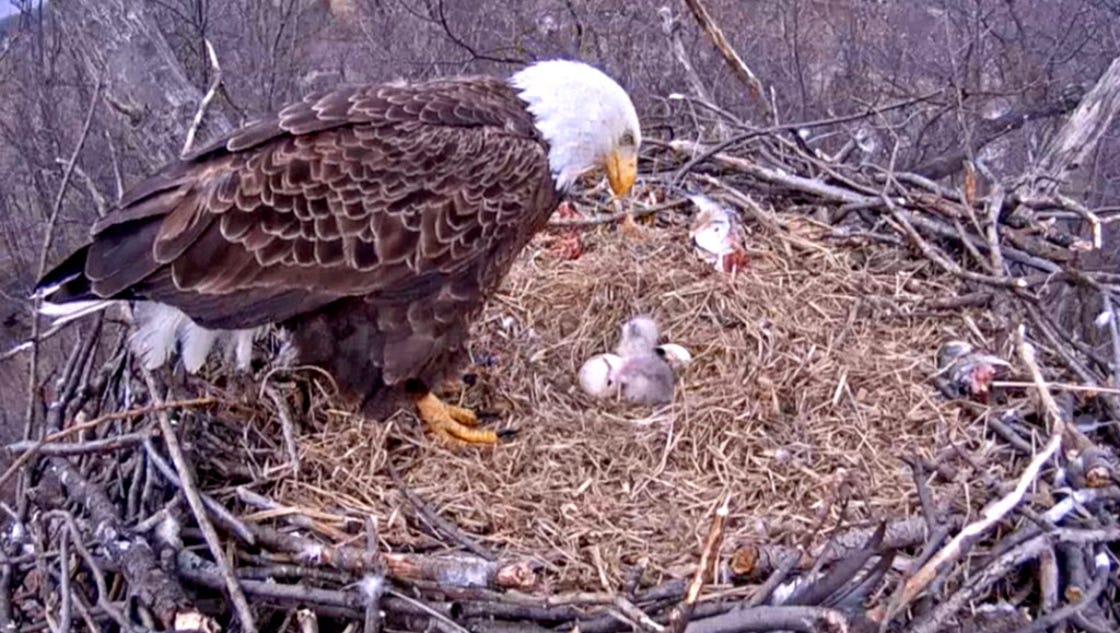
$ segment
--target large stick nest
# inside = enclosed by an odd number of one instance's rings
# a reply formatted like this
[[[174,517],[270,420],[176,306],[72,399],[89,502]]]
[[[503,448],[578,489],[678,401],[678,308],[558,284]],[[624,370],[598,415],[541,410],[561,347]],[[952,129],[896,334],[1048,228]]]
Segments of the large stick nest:
[[[1113,563],[1117,543],[1114,402],[1100,351],[1054,324],[1033,293],[1031,261],[1053,279],[1109,293],[1108,279],[1044,255],[1080,242],[1066,234],[1031,239],[958,220],[983,213],[985,201],[928,187],[870,195],[870,179],[858,186],[809,178],[806,155],[768,172],[744,155],[709,154],[714,169],[701,166],[695,146],[655,144],[655,164],[696,168],[685,184],[733,208],[744,222],[747,267],[728,275],[695,256],[688,234],[697,211],[663,175],[651,174],[630,210],[650,221],[600,214],[606,202],[595,189],[575,203],[584,220],[559,224],[530,244],[474,329],[471,378],[449,388],[447,398],[487,413],[516,436],[492,450],[449,448],[424,435],[410,410],[375,421],[335,408],[331,379],[315,369],[264,367],[251,378],[237,378],[215,362],[200,377],[139,372],[110,322],[88,324],[43,400],[42,438],[10,447],[24,495],[9,515],[0,612],[30,631],[44,621],[52,628],[228,628],[253,620],[261,630],[328,628],[610,631],[751,630],[1015,630],[1038,618],[1100,631],[1115,625]],[[666,339],[690,349],[695,361],[680,373],[674,403],[658,408],[592,398],[580,390],[575,375],[584,359],[615,346],[620,322],[639,313],[655,317]],[[946,389],[938,357],[948,341],[965,341],[1011,363],[985,401]],[[1014,263],[996,272],[982,261],[995,250]]]
[[[216,450],[264,448],[248,484],[284,504],[337,516],[332,526],[369,515],[383,518],[380,535],[395,545],[430,545],[430,539],[407,521],[413,513],[384,466],[393,459],[406,486],[487,547],[511,556],[547,555],[546,576],[553,589],[608,589],[623,583],[628,566],[645,559],[656,575],[680,576],[692,569],[713,501],[725,490],[735,502],[725,539],[793,543],[815,524],[816,508],[842,486],[857,503],[849,505],[850,522],[908,514],[916,498],[904,455],[934,460],[955,442],[986,462],[993,447],[983,439],[982,425],[965,422],[931,385],[936,349],[944,338],[968,336],[961,318],[944,312],[910,316],[924,299],[955,295],[955,283],[926,279],[921,266],[884,252],[833,249],[797,250],[780,235],[760,229],[749,240],[750,267],[732,277],[716,271],[691,253],[685,225],[641,227],[637,236],[606,229],[585,236],[585,254],[564,261],[537,247],[526,253],[476,329],[474,355],[493,359],[475,385],[459,392],[461,404],[503,412],[500,424],[520,430],[515,440],[493,451],[447,449],[423,437],[413,416],[403,414],[388,426],[327,412],[325,404],[312,403],[314,429],[299,436],[301,473],[292,477],[273,460],[286,457],[259,441],[239,441],[237,428],[205,449]],[[695,351],[695,361],[679,378],[679,395],[671,406],[654,408],[593,399],[580,391],[574,377],[584,359],[615,346],[620,322],[637,313],[656,317],[666,338]],[[255,428],[270,435],[271,403],[266,403]]]

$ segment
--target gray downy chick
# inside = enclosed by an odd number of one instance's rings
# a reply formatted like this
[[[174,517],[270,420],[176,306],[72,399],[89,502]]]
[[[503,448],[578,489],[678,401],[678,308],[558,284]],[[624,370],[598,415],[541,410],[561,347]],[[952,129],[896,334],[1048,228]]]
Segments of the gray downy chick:
[[[616,350],[617,355],[625,358],[654,352],[659,338],[659,330],[655,321],[647,316],[637,316],[629,319],[620,326],[620,338]]]
[[[662,354],[655,350],[651,350],[624,357],[621,365],[614,373],[614,379],[617,383],[624,399],[630,402],[645,405],[654,405],[667,404],[673,400],[675,387],[675,373]]]
[[[673,400],[675,385],[675,373],[665,354],[658,346],[659,329],[655,321],[649,316],[641,315],[629,319],[622,324],[619,341],[616,352],[623,362],[612,374],[623,398],[628,401],[640,404],[651,405],[665,404]]]
[[[597,397],[618,397],[629,402],[647,405],[658,405],[670,403],[674,399],[676,372],[691,361],[691,354],[680,345],[669,343],[658,345],[659,332],[656,323],[648,316],[639,316],[627,320],[620,327],[620,338],[615,353],[602,353],[589,358],[579,370],[579,383],[584,392]]]

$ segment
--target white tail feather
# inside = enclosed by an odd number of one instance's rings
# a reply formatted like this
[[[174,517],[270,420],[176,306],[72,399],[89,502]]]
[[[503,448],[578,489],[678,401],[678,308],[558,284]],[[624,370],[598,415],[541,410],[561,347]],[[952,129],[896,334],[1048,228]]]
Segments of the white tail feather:
[[[49,326],[53,328],[105,309],[117,303],[116,301],[92,300],[94,301],[81,301],[60,304],[43,301],[38,312],[44,316],[55,317]]]
[[[252,351],[254,340],[258,334],[263,332],[263,328],[255,330],[239,330],[234,332],[234,343],[230,348],[232,349],[236,366],[238,370],[245,371],[251,368]]]
[[[189,373],[197,373],[217,346],[224,348],[226,361],[233,361],[238,371],[250,370],[254,341],[267,331],[267,327],[235,330],[213,330],[201,327],[180,310],[167,305],[151,302],[135,302],[133,306],[135,329],[129,337],[130,347],[147,369],[154,370],[164,365],[177,350],[185,367]],[[121,302],[113,300],[74,301],[63,304],[44,302],[38,311],[45,316],[56,317],[50,324],[53,328],[105,309]],[[5,353],[14,354],[31,345],[29,341]]]

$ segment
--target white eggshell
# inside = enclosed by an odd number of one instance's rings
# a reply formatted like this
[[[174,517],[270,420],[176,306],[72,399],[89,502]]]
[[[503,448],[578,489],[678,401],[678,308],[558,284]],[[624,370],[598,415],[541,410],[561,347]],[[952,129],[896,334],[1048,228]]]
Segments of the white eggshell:
[[[582,365],[579,371],[579,382],[582,389],[587,393],[594,396],[603,396],[607,394],[616,386],[612,382],[612,375],[622,363],[622,359],[617,354],[603,353],[591,357]]]
[[[692,356],[686,348],[678,344],[668,343],[658,346],[669,363],[683,366],[689,364],[692,360]]]

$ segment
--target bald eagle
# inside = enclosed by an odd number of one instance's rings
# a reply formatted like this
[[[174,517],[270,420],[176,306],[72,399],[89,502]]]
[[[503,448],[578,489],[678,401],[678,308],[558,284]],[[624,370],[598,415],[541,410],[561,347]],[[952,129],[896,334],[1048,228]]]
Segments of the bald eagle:
[[[241,369],[248,368],[254,334],[274,324],[288,335],[292,363],[318,366],[333,375],[343,397],[365,415],[383,416],[410,400],[435,436],[470,444],[495,444],[496,433],[478,428],[474,412],[444,403],[431,392],[465,363],[469,328],[528,241],[544,224],[577,179],[587,171],[604,171],[614,194],[625,195],[635,181],[641,130],[632,100],[620,85],[592,65],[555,59],[531,65],[505,79],[477,76],[347,87],[311,96],[248,124],[139,182],[91,230],[91,239],[40,279],[34,291],[44,300],[41,311],[65,322],[122,301],[133,305],[136,323],[131,346],[149,368],[160,367],[176,349],[187,371],[196,372],[215,348],[226,347]]]

